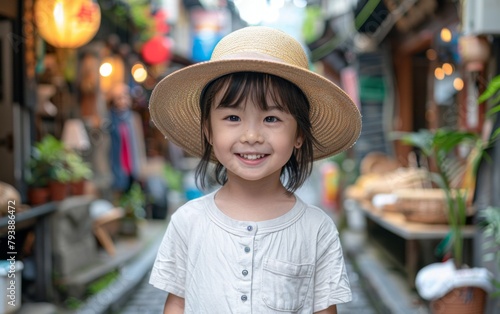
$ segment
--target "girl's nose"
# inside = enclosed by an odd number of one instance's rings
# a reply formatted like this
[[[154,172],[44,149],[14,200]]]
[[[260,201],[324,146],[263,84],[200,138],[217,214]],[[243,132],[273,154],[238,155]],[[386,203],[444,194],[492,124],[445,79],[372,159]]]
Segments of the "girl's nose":
[[[254,128],[249,128],[242,134],[240,140],[241,142],[245,142],[251,144],[257,143],[261,143],[265,140],[262,134],[258,129]]]

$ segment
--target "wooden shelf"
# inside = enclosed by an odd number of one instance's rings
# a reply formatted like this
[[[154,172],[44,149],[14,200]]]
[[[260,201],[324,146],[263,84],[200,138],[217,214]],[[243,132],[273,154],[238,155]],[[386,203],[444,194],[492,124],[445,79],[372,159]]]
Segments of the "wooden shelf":
[[[445,224],[429,224],[407,221],[405,217],[402,213],[377,210],[368,203],[355,201],[357,208],[364,214],[367,219],[393,234],[403,239],[405,243],[404,262],[404,267],[406,271],[408,283],[410,287],[414,287],[416,274],[419,266],[418,260],[421,255],[421,244],[425,241],[440,240],[445,238],[450,232],[450,226]],[[472,225],[467,225],[462,230],[463,239],[472,239],[476,232],[476,226]],[[388,252],[391,248],[386,248]]]

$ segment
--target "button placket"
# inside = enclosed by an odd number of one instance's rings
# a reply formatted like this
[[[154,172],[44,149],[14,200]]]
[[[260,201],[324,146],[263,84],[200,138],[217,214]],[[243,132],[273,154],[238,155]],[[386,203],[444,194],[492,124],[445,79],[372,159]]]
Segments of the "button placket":
[[[256,225],[249,224],[241,226],[245,229],[246,236],[242,236],[240,242],[241,247],[240,248],[241,251],[238,266],[240,269],[239,282],[241,283],[238,288],[240,303],[243,307],[251,306],[251,299],[252,285],[253,277],[251,272],[253,268],[253,260],[254,244],[255,236],[257,229]]]
[[[240,254],[239,265],[241,268],[240,272],[245,278],[249,273],[253,266],[253,245],[251,244],[253,241],[253,237],[244,240],[248,240],[242,243]]]

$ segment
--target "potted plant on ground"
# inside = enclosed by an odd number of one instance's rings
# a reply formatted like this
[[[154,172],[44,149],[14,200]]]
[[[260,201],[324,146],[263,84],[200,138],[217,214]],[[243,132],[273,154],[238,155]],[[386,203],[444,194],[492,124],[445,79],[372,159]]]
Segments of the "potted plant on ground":
[[[145,218],[145,210],[146,198],[144,193],[139,183],[134,182],[131,187],[126,193],[121,196],[119,201],[120,205],[124,210],[124,216],[122,220],[120,232],[121,234],[131,236],[136,236],[138,233],[138,225],[141,220]]]
[[[475,175],[485,144],[477,134],[470,132],[441,128],[434,131],[424,130],[417,132],[393,134],[395,139],[399,139],[404,143],[419,148],[423,155],[429,158],[436,170],[430,172],[432,181],[444,191],[448,220],[450,228],[450,235],[440,245],[448,250],[452,259],[447,263],[443,263],[441,270],[439,265],[430,265],[417,274],[416,287],[429,287],[424,282],[428,277],[431,281],[436,279],[436,272],[446,273],[460,278],[457,282],[467,282],[465,276],[485,276],[484,280],[479,281],[472,286],[453,286],[449,283],[457,278],[445,278],[449,281],[442,287],[452,289],[445,294],[433,299],[431,303],[431,310],[435,313],[456,313],[457,308],[472,313],[482,313],[486,299],[486,293],[489,289],[487,269],[462,270],[468,268],[463,262],[463,253],[464,239],[462,235],[462,230],[466,223],[467,216],[471,214],[468,207],[475,185]],[[463,163],[458,162],[459,158],[457,152],[459,146],[468,148],[469,154],[465,161],[466,166],[463,177],[462,189],[452,185],[452,178],[462,171]],[[426,295],[425,291],[418,291],[422,296]]]

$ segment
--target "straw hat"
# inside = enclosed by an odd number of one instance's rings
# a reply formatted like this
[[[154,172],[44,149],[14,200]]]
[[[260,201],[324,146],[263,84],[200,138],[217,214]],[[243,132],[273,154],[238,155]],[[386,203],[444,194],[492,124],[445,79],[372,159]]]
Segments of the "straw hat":
[[[329,80],[309,70],[307,57],[300,43],[284,32],[267,27],[253,26],[240,29],[224,37],[216,46],[209,61],[198,63],[179,70],[162,79],[153,90],[150,100],[150,111],[152,120],[165,137],[182,148],[188,153],[198,157],[202,155],[199,101],[203,88],[211,81],[226,74],[244,71],[260,72],[279,76],[297,85],[306,95],[310,103],[310,116],[313,134],[319,143],[323,145],[323,149],[314,148],[314,159],[318,160],[341,152],[351,147],[359,136],[361,129],[361,116],[356,106],[345,92]]]

